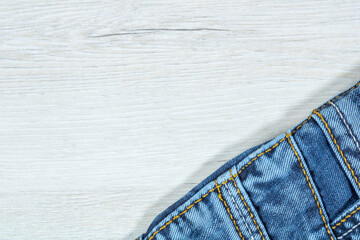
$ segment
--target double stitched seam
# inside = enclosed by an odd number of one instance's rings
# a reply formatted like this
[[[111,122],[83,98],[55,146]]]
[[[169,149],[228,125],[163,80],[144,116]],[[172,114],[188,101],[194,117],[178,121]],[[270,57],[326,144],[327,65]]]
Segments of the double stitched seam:
[[[324,215],[317,197],[311,183],[303,165],[302,161],[299,155],[295,149],[290,139],[290,134],[288,135],[286,135],[288,141],[294,153],[297,158],[298,162],[299,162],[302,169],[302,171],[306,178],[306,180],[314,198],[320,214],[326,228],[327,232],[332,240],[334,240],[334,239],[331,233]]]
[[[360,210],[360,207],[357,208],[350,213],[344,218],[342,220],[332,227],[334,229],[335,229],[343,223],[354,214],[358,211]]]
[[[232,201],[234,204],[243,221],[244,222],[247,229],[252,240],[254,239],[254,237],[250,228],[243,214],[240,209],[231,192],[226,183],[225,185],[224,185],[228,193],[231,197]]]
[[[360,153],[360,147],[359,143],[355,137],[350,127],[344,117],[340,110],[335,103],[334,103],[330,101],[329,104],[331,104],[336,110],[343,122],[352,138],[353,139],[358,150]]]
[[[353,169],[352,168],[350,164],[346,158],[343,152],[340,148],[340,147],[337,142],[337,141],[332,133],[331,129],[329,128],[328,124],[322,115],[323,114],[321,114],[315,110],[312,112],[318,116],[319,116],[324,124],[330,135],[332,140],[336,146],[346,165],[351,172],[352,175],[359,188],[360,188],[360,184],[357,177],[356,176]]]
[[[354,230],[359,226],[360,226],[360,223],[358,223],[349,230],[345,233],[336,239],[343,239],[343,237],[344,237],[350,233]]]
[[[330,101],[329,100],[329,104],[331,104],[335,109],[339,115],[348,131],[352,138],[359,152],[360,152],[360,146],[358,141],[355,137],[352,130],[351,129],[340,110],[334,102]],[[354,214],[359,210],[360,210],[360,207],[359,207],[353,211],[349,214],[343,219],[334,226],[332,228],[334,229],[339,226],[343,223],[350,217]],[[344,233],[340,239],[344,236],[351,232],[351,231],[355,229],[355,227],[354,227],[345,234]],[[357,227],[359,224],[356,225],[356,226]]]
[[[337,142],[337,141],[333,135],[331,130],[323,116],[318,112],[314,110],[315,114],[320,117],[330,135],[332,140],[336,146],[346,165],[350,171],[353,177],[359,188],[360,188],[360,184],[350,164],[346,158]],[[351,130],[342,114],[336,105],[331,101],[329,101],[329,105],[330,103],[336,110],[354,141],[359,151],[360,151],[359,144],[355,137],[354,136]],[[332,227],[332,229],[335,229],[343,223],[360,209],[360,207],[359,207],[353,211],[349,214],[343,219]]]
[[[226,202],[223,198],[221,194],[220,186],[218,185],[216,179],[215,181],[215,185],[218,191],[218,197],[224,205],[228,214],[234,225],[238,233],[242,240],[245,240],[232,214],[231,213],[229,208]]]
[[[237,185],[233,175],[232,172],[231,168],[230,171],[231,176],[230,180],[232,180],[237,191],[238,192],[241,199],[243,203],[250,215],[260,234],[263,240],[265,240],[265,239],[261,230],[259,226],[254,217],[254,216],[246,202]]]

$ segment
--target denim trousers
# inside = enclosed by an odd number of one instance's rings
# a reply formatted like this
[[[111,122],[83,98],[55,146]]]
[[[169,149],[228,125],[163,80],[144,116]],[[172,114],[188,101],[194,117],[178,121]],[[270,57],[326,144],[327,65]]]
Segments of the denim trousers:
[[[360,239],[360,96],[360,81],[357,84],[315,109],[303,122],[271,140],[245,151],[228,162],[200,183],[184,196],[157,216],[148,228],[147,232],[138,237],[138,240],[193,239],[207,240],[218,239],[262,240],[277,239]]]

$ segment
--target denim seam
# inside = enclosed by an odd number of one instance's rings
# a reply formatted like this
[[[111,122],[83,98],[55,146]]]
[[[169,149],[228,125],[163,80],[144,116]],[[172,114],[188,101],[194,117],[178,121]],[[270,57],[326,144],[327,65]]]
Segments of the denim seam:
[[[291,134],[287,134],[286,137],[288,141],[291,146],[292,150],[297,158],[298,161],[302,170],[302,171],[306,178],[306,180],[314,198],[323,222],[327,231],[327,232],[332,240],[334,240],[334,239],[330,230],[328,226],[327,222],[320,205],[319,201],[313,188],[309,178],[304,167],[301,159],[299,155],[294,147],[292,142],[290,139]]]
[[[240,209],[240,208],[236,201],[235,200],[235,199],[228,186],[226,185],[228,184],[224,184],[225,187],[228,193],[231,198],[231,199],[243,221],[252,240],[254,240],[254,237],[252,232],[244,216],[244,215]]]
[[[343,223],[354,214],[358,211],[360,210],[360,206],[354,210],[345,217],[332,227],[332,229],[335,229]]]
[[[336,104],[331,101],[329,102],[333,107],[334,105],[334,107],[342,120],[348,131],[354,141],[356,146],[360,153],[360,147],[359,143],[355,137],[350,127],[345,119],[345,118],[338,107],[337,106]]]
[[[337,142],[327,122],[320,112],[319,114],[316,110],[312,111],[320,118],[328,132],[330,136],[338,151],[343,159],[345,164],[349,170],[358,187],[360,188],[360,184],[357,177],[356,178],[355,173],[352,168],[350,164],[346,158],[340,147]],[[343,223],[360,209],[360,207],[359,207],[353,211],[341,220],[338,223],[331,227],[333,229],[335,229]]]
[[[350,164],[345,156],[333,134],[327,122],[322,115],[322,114],[315,110],[313,112],[319,117],[324,124],[329,134],[337,149],[344,161],[346,165],[350,171],[358,186],[360,189],[360,184],[356,175]]]
[[[238,233],[242,240],[245,240],[232,214],[231,213],[229,208],[227,204],[225,198],[224,200],[221,194],[220,186],[218,185],[216,179],[215,181],[215,185],[218,191],[218,197],[224,205],[228,214],[234,225]]]
[[[252,219],[260,234],[263,240],[265,240],[265,238],[260,228],[260,227],[256,221],[254,216],[251,210],[245,200],[242,194],[241,193],[241,192],[237,185],[233,175],[232,172],[231,168],[230,171],[231,178],[230,179],[232,180],[237,191],[240,196],[241,199],[243,203],[250,215],[250,216]]]
[[[350,233],[359,226],[360,226],[360,222],[358,223],[349,230],[343,234],[339,237],[336,239],[343,239],[343,237],[344,237]]]

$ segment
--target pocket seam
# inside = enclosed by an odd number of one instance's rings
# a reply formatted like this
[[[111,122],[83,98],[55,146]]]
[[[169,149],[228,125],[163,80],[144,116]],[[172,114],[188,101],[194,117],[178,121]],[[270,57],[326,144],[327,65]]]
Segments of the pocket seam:
[[[360,184],[357,177],[356,177],[355,173],[350,164],[346,158],[343,152],[337,142],[327,122],[324,118],[322,114],[315,110],[312,112],[317,115],[321,120],[324,124],[331,138],[337,149],[344,161],[346,165],[350,171],[353,177],[359,188],[360,188]]]
[[[356,213],[356,212],[360,210],[360,206],[354,210],[342,219],[336,224],[333,226],[332,225],[332,229],[335,229],[343,223],[347,221],[346,220]]]
[[[323,222],[327,231],[327,232],[332,240],[334,240],[334,239],[328,225],[324,215],[317,197],[311,183],[304,167],[302,161],[293,144],[291,140],[290,139],[291,134],[287,134],[286,137],[288,141],[291,146],[292,150],[295,155],[296,156],[301,168],[302,168],[302,171],[306,178],[306,180],[314,198]]]
[[[355,225],[349,230],[343,234],[339,237],[336,239],[343,239],[343,237],[347,235],[357,228],[360,224],[360,222]]]

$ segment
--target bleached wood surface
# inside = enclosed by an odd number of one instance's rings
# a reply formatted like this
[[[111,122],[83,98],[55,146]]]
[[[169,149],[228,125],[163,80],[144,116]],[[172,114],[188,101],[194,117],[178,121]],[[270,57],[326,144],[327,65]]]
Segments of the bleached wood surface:
[[[145,231],[154,217],[228,160],[250,147],[277,136],[307,117],[311,110],[332,96],[349,87],[360,79],[360,5],[358,1],[160,1],[0,1],[0,239],[133,239]]]

